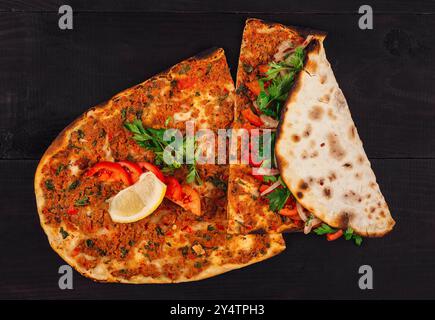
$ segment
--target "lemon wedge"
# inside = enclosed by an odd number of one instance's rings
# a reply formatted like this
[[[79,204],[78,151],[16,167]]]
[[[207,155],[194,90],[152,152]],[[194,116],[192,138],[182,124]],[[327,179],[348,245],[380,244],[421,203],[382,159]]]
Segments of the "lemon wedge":
[[[109,203],[109,214],[114,222],[123,223],[128,223],[135,222],[148,216],[156,210],[163,200],[166,192],[166,185],[159,180],[152,172],[147,172],[142,174],[137,182],[129,187],[119,192]]]

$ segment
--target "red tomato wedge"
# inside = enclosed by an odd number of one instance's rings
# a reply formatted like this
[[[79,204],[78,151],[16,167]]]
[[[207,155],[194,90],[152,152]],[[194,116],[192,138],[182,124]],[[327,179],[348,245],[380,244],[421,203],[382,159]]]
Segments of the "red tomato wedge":
[[[264,192],[266,190],[270,187],[270,185],[262,184],[259,189],[260,193]]]
[[[286,208],[288,207],[281,209],[279,212],[279,214],[284,216],[291,217],[296,220],[300,220],[300,218],[296,207],[290,208]]]
[[[262,126],[263,124],[263,122],[260,117],[255,114],[250,108],[246,108],[245,110],[241,111],[242,114],[245,118],[247,120],[252,124],[258,127]]]
[[[264,177],[265,176],[261,175],[252,174],[253,177],[262,182],[264,181]]]
[[[189,211],[198,216],[202,215],[201,207],[201,203],[200,196],[198,192],[188,185],[183,185],[182,188],[183,194],[182,199],[182,203],[180,203],[180,207],[181,205],[185,210]]]
[[[259,65],[258,68],[259,72],[264,75],[266,74],[269,69],[269,65],[265,64],[261,65]]]
[[[177,203],[177,201],[181,201],[183,195],[182,188],[180,184],[176,178],[172,177],[166,177],[167,190],[166,191],[166,197],[172,201]]]
[[[246,83],[246,87],[256,96],[260,95],[261,89],[259,82],[256,80],[249,82]]]
[[[200,197],[198,192],[188,185],[184,185],[180,188],[182,188],[182,196],[180,200],[170,199],[171,200],[175,203],[180,206],[187,211],[189,211],[198,216],[202,215]]]
[[[145,172],[145,171],[149,171],[153,173],[154,173],[159,180],[166,184],[166,180],[163,174],[158,167],[148,162],[137,162],[138,166]]]
[[[78,213],[78,209],[73,206],[70,206],[67,210],[67,214],[72,215],[74,215]]]
[[[333,241],[339,238],[343,235],[343,230],[339,229],[341,230],[339,230],[334,233],[330,233],[326,235],[327,240],[329,241]]]
[[[119,161],[118,163],[129,173],[133,183],[136,183],[139,179],[140,175],[142,174],[142,170],[140,166],[139,165],[135,163],[130,161],[125,160],[123,161]]]
[[[113,162],[105,161],[101,161],[96,164],[87,171],[85,175],[88,176],[96,176],[100,179],[104,181],[110,182],[117,181],[122,181],[126,185],[132,185],[132,180],[130,176],[124,168],[120,164]]]

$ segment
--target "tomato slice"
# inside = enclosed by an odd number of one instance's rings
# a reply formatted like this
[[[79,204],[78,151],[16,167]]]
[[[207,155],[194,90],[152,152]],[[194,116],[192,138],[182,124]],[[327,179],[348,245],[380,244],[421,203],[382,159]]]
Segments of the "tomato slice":
[[[299,220],[298,218],[300,218],[296,207],[291,208],[285,207],[279,211],[279,214],[285,216],[292,217],[292,219]]]
[[[258,68],[259,72],[264,75],[266,75],[266,74],[269,69],[269,65],[267,64],[262,64],[264,65],[259,65]]]
[[[261,175],[252,174],[253,177],[262,182],[264,181],[264,177],[265,176]]]
[[[117,162],[130,174],[133,184],[134,183],[138,181],[141,174],[142,174],[142,170],[140,166],[139,165],[135,163],[130,161],[124,160],[125,161],[121,161]]]
[[[258,127],[262,126],[263,124],[263,122],[259,116],[257,116],[249,107],[242,111],[241,110],[242,115],[252,124]]]
[[[190,226],[186,226],[182,228],[182,231],[185,231],[189,233],[193,233],[193,231],[191,227]]]
[[[177,201],[176,203],[186,210],[191,212],[196,215],[199,216],[202,214],[201,209],[201,203],[199,193],[191,187],[187,185],[183,185],[182,188],[182,199],[181,201]]]
[[[166,183],[166,180],[163,174],[158,167],[148,162],[137,162],[138,166],[144,171],[149,171],[156,175],[157,178],[164,183]]]
[[[180,184],[176,178],[172,177],[166,177],[167,190],[166,191],[166,197],[175,202],[177,201],[181,201],[183,196],[182,188]]]
[[[339,238],[343,235],[343,230],[339,229],[341,230],[339,230],[334,233],[330,233],[326,235],[327,240],[329,241],[333,241]]]
[[[96,176],[100,179],[107,182],[120,181],[127,185],[132,185],[132,180],[130,176],[124,168],[120,164],[113,162],[105,161],[101,161],[96,164],[87,171],[85,175],[88,176]]]
[[[255,81],[248,82],[247,81],[246,86],[254,95],[258,96],[260,94],[261,90],[260,84],[259,84],[258,80],[253,80]]]
[[[67,214],[72,215],[74,215],[78,213],[78,209],[73,206],[70,206],[67,210]]]
[[[259,189],[260,193],[264,192],[266,190],[270,187],[270,185],[264,184],[262,184]]]

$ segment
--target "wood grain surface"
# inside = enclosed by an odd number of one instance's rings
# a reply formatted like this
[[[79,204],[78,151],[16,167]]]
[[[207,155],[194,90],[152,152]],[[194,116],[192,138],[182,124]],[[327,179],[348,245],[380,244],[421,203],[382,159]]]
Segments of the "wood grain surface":
[[[68,1],[74,10],[74,30],[61,31],[57,26],[59,1],[51,0],[0,1],[0,244],[3,250],[0,256],[0,298],[19,299],[89,299],[102,298],[143,299],[248,299],[339,299],[435,298],[435,159],[435,32],[435,5],[433,1],[377,1],[372,4],[375,13],[373,30],[359,30],[358,25],[358,1],[216,1]],[[256,17],[288,24],[306,26],[327,31],[326,51],[339,83],[348,101],[366,150],[397,224],[395,230],[384,239],[365,239],[361,249],[346,241],[326,242],[323,237],[286,234],[287,250],[273,259],[214,278],[194,283],[174,285],[124,285],[95,283],[74,272],[74,290],[59,290],[57,269],[64,263],[50,247],[39,224],[33,191],[33,177],[39,159],[49,144],[64,127],[88,108],[192,55],[213,46],[224,47],[233,76],[235,75],[243,26],[246,17]],[[374,290],[358,289],[358,267],[364,264],[372,265],[374,272]]]

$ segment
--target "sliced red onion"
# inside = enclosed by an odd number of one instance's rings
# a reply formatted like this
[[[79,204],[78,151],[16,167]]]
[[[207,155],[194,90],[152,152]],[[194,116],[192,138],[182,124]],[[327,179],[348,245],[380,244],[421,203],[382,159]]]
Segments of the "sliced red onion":
[[[294,49],[295,45],[292,41],[288,40],[283,40],[278,46],[277,51],[274,56],[274,61],[278,62],[282,60],[283,60],[284,56],[288,54],[289,49]]]
[[[296,201],[296,205],[298,213],[301,219],[305,222],[309,219],[308,218],[305,213],[304,210],[304,209],[300,204],[300,203]]]
[[[262,196],[263,196],[269,193],[281,185],[281,182],[278,180],[260,194]]]
[[[277,128],[279,121],[269,116],[263,114],[259,116],[261,117],[260,118],[263,122],[266,127],[271,128]]]
[[[313,39],[313,35],[308,35],[307,37],[302,44],[302,47],[305,48],[311,41]]]
[[[304,229],[304,233],[307,234],[311,232],[312,228],[316,226],[321,223],[321,222],[322,221],[317,218],[312,217],[308,223],[306,223]]]
[[[255,175],[270,175],[272,176],[277,175],[279,174],[279,170],[275,168],[267,168],[259,167],[257,168],[252,168],[252,174]]]
[[[259,107],[256,101],[254,101],[253,104],[254,107],[257,112],[260,113],[261,112]]]

